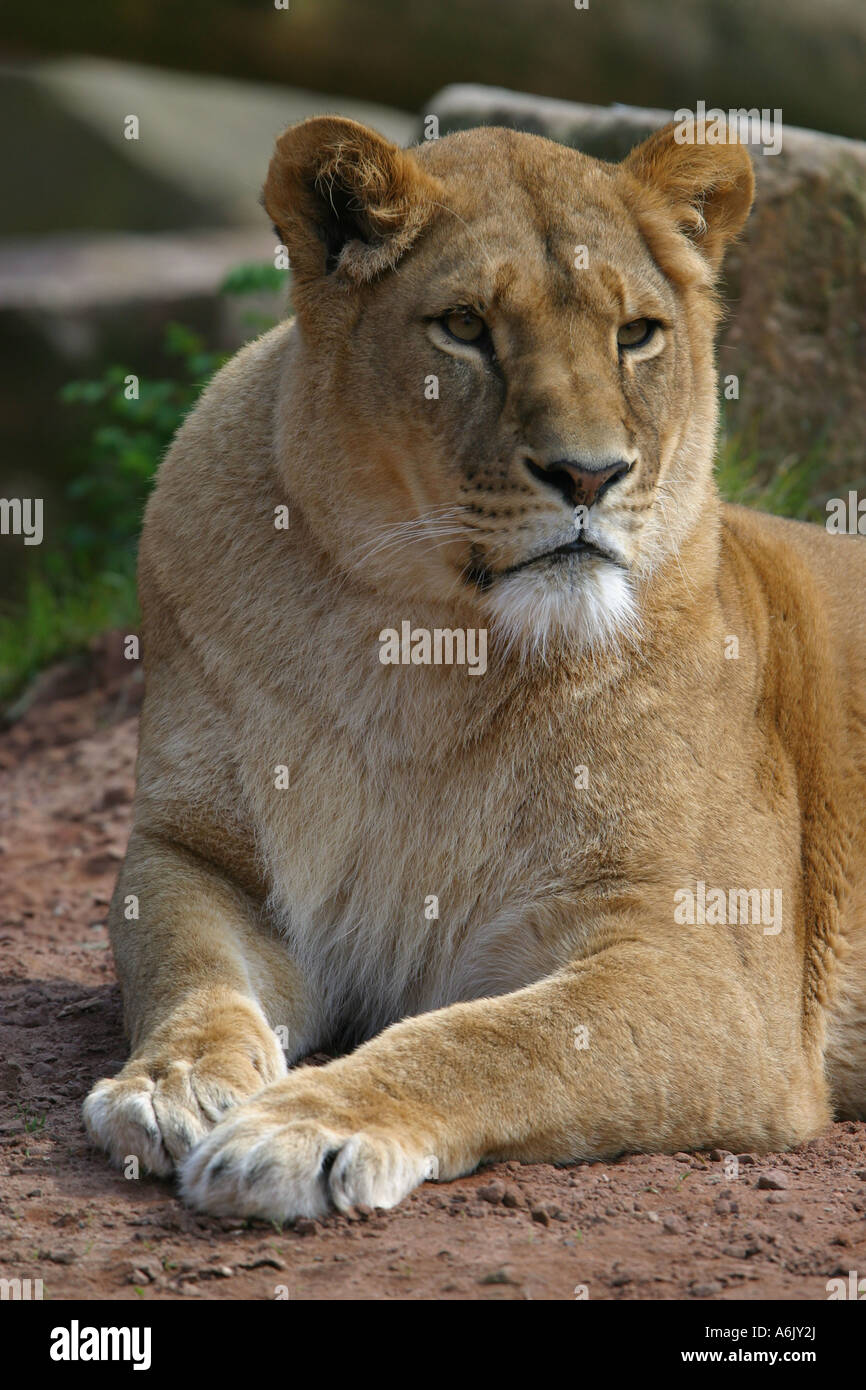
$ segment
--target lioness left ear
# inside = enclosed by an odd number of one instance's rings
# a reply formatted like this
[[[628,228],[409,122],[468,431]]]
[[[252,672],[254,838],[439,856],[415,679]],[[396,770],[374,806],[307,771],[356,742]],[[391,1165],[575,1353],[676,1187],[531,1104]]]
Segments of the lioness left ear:
[[[725,130],[712,129],[715,143],[706,143],[707,128],[702,125],[683,126],[670,123],[630,152],[621,167],[640,181],[645,190],[672,211],[677,225],[702,253],[715,271],[721,264],[727,246],[739,233],[747,218],[754,197],[754,175],[748,150]]]
[[[395,264],[428,221],[439,185],[423,172],[411,154],[356,121],[333,117],[312,117],[290,128],[278,139],[262,194],[265,207],[287,247],[296,281],[336,273],[342,278],[364,283]]]

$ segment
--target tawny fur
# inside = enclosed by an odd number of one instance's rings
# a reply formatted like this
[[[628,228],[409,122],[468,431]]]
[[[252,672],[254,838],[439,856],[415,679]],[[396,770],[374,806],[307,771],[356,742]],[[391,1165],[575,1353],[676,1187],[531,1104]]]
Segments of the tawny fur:
[[[265,189],[266,204],[292,254],[296,317],[247,347],[220,373],[182,429],[160,472],[141,541],[140,584],[147,679],[133,832],[110,917],[133,1055],[119,1078],[98,1083],[84,1107],[90,1133],[119,1161],[132,1152],[158,1173],[180,1164],[186,1198],[205,1210],[286,1218],[362,1201],[391,1206],[426,1176],[453,1177],[494,1156],[551,1161],[712,1146],[766,1151],[817,1135],[833,1113],[866,1114],[866,544],[720,504],[712,475],[717,412],[715,273],[752,200],[751,164],[739,146],[678,148],[667,130],[612,167],[532,136],[477,130],[404,152],[349,121],[306,121],[281,137]],[[514,568],[574,537],[568,506],[525,462],[627,458],[632,470],[591,507],[585,533],[610,553]],[[408,619],[417,628],[490,628],[489,669],[381,664],[378,635]],[[782,890],[783,927],[678,925],[674,894],[696,885]],[[444,337],[435,320],[458,305],[474,308],[490,325],[496,360]],[[647,349],[618,354],[616,328],[641,316],[664,325]],[[360,1045],[325,1068],[283,1073],[309,1049]]]

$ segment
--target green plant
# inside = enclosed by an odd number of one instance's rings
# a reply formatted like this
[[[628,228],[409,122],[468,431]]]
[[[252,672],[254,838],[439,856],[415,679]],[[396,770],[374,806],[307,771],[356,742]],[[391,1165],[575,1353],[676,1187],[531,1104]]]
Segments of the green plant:
[[[723,424],[717,455],[716,474],[719,489],[725,500],[784,516],[817,522],[825,520],[824,495],[815,484],[824,471],[824,460],[821,440],[815,441],[802,454],[786,456],[780,459],[771,458],[755,444],[753,434],[728,433]]]
[[[17,1108],[19,1118],[23,1121],[25,1132],[32,1134],[40,1133],[45,1127],[47,1118],[47,1111],[40,1115],[19,1104]]]
[[[67,490],[68,518],[57,544],[31,555],[23,599],[0,613],[0,700],[10,700],[35,673],[52,661],[83,651],[94,636],[112,627],[134,628],[137,618],[135,569],[137,540],[144,507],[160,461],[181,424],[228,355],[208,348],[199,334],[179,322],[166,325],[163,350],[172,370],[162,379],[137,378],[127,366],[110,364],[98,379],[69,382],[61,393],[61,402],[79,412],[86,427],[77,475]],[[270,265],[245,264],[231,270],[220,287],[220,294],[241,297],[271,295],[285,288],[285,273]],[[255,333],[273,325],[275,316],[259,308],[243,315]]]
[[[63,537],[68,548],[85,553],[90,566],[133,548],[144,504],[156,469],[171,440],[208,381],[226,359],[226,355],[206,350],[201,337],[180,323],[169,323],[165,328],[164,351],[168,359],[177,364],[177,373],[167,380],[139,380],[123,366],[109,366],[99,380],[69,382],[60,395],[65,404],[86,406],[92,413],[93,429],[84,451],[84,468],[69,487],[68,496],[72,503],[82,503]]]

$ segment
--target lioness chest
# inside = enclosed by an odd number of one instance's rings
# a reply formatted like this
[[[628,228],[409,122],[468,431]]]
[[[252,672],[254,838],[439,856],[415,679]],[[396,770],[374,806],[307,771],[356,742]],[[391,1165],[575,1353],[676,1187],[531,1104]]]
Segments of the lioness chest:
[[[327,1001],[326,1014],[362,1037],[399,1017],[485,994],[506,992],[543,976],[567,959],[576,942],[549,907],[566,882],[592,873],[577,847],[585,840],[576,810],[563,811],[558,834],[571,822],[573,849],[554,845],[549,825],[530,801],[516,803],[503,783],[475,789],[475,799],[463,781],[451,782],[392,768],[387,786],[375,786],[368,776],[334,782],[311,773],[300,805],[282,807],[271,830],[268,853],[273,905],[288,945],[317,996]]]
[[[712,864],[716,851],[701,845],[705,785],[691,746],[668,739],[663,759],[654,755],[653,714],[647,710],[634,749],[612,729],[609,748],[593,743],[573,709],[552,710],[531,739],[516,738],[508,732],[450,755],[447,746],[422,758],[392,756],[383,745],[378,757],[308,728],[284,767],[284,789],[255,793],[253,812],[266,869],[272,915],[335,1033],[358,1041],[398,1018],[482,995],[504,993],[540,979],[590,949],[603,898],[637,882],[651,865],[667,864],[673,884],[678,863]],[[741,788],[747,765],[717,792],[723,802]],[[769,823],[763,849],[779,850]]]

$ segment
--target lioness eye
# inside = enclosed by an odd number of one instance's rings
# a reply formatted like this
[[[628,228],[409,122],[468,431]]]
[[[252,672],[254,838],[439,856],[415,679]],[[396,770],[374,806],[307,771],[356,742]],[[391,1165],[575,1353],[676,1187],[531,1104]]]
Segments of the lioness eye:
[[[656,326],[653,320],[646,318],[639,318],[621,326],[617,333],[617,342],[622,347],[631,348],[642,345],[649,341],[655,332]]]
[[[445,316],[444,323],[447,330],[455,339],[464,342],[475,342],[483,336],[486,330],[486,325],[483,319],[471,309],[463,308],[451,312]]]

